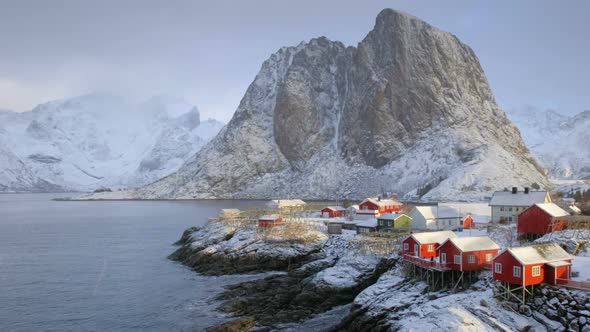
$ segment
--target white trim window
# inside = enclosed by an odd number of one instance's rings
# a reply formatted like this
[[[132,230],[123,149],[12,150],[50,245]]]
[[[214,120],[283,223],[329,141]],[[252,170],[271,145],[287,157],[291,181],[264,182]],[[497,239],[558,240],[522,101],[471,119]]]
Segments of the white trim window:
[[[433,252],[434,250],[434,246],[433,244],[429,244],[428,247],[428,252]]]
[[[459,255],[455,255],[454,258],[454,264],[460,265],[461,263],[461,256]]]
[[[475,264],[476,262],[475,255],[469,255],[468,258],[468,263],[471,264]]]
[[[513,276],[515,277],[519,277],[520,279],[521,275],[521,267],[519,266],[514,266],[513,269]]]
[[[500,263],[495,263],[494,268],[494,272],[497,273],[501,274],[502,272],[502,264]]]
[[[441,262],[444,264],[448,263],[447,262],[446,253],[441,253]]]
[[[541,266],[533,266],[532,269],[532,276],[535,277],[541,276]]]
[[[403,243],[403,249],[404,251],[408,251],[409,249],[409,244],[407,243]]]
[[[485,258],[486,262],[491,262],[493,258],[493,255],[491,253],[487,253],[489,254],[486,254]]]

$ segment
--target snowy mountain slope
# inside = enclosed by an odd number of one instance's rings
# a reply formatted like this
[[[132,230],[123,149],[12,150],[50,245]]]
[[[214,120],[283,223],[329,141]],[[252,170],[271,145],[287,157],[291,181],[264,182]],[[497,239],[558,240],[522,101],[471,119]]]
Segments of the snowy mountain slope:
[[[181,99],[166,97],[156,97],[139,104],[132,104],[119,97],[95,94],[63,100],[49,102],[38,106],[30,112],[20,113],[0,112],[0,120],[3,130],[0,148],[6,151],[0,165],[5,177],[0,178],[0,185],[3,191],[38,191],[57,190],[37,183],[49,183],[60,190],[91,190],[101,187],[133,187],[150,183],[177,170],[187,158],[195,153],[223,126],[213,119],[201,123],[198,110]],[[21,172],[11,171],[16,166]]]
[[[564,115],[552,110],[539,110],[531,106],[511,111],[507,114],[520,130],[523,137],[532,152],[546,170],[551,177],[560,180],[590,180],[590,150],[586,144],[590,139],[590,111],[581,112],[573,116]]]
[[[475,199],[510,185],[529,186],[533,181],[545,185],[546,180],[522,140],[519,133],[496,103],[479,62],[473,51],[451,34],[439,30],[412,16],[388,9],[378,15],[375,27],[357,47],[349,47],[322,37],[297,46],[282,48],[265,62],[247,91],[229,124],[209,143],[177,172],[147,187],[128,193],[129,198],[261,198],[294,196],[319,199],[345,195],[358,198],[385,190],[411,195],[419,188],[431,187],[423,199]]]

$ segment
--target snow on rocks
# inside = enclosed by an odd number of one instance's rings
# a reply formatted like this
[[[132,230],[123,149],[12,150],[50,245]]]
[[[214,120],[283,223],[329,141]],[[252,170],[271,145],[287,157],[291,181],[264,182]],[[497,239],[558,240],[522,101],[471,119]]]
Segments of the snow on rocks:
[[[557,243],[564,247],[568,253],[575,254],[588,255],[588,248],[586,244],[590,241],[590,230],[580,229],[570,229],[572,230],[567,230],[552,232],[545,235],[535,240],[536,243],[540,243],[553,242]]]
[[[234,228],[221,221],[211,220],[204,227],[194,229],[188,237],[185,233],[180,241],[182,246],[169,257],[172,259],[177,260],[204,274],[226,274],[273,270],[281,270],[296,266],[305,262],[314,253],[318,253],[327,239],[327,235],[311,228],[304,234],[299,234],[306,242],[301,241],[297,238],[285,238],[280,240],[275,237],[269,240],[252,228]]]
[[[393,270],[382,275],[377,282],[360,293],[354,301],[352,312],[336,329],[347,331],[365,330],[396,331],[414,331],[418,328],[425,331],[455,331],[460,330],[467,331],[500,330],[508,331],[517,330],[523,330],[530,326],[543,331],[543,326],[535,321],[522,316],[510,310],[504,308],[492,298],[491,289],[484,286],[481,281],[469,290],[462,293],[451,294],[447,292],[432,292],[425,295],[426,284],[406,279]]]

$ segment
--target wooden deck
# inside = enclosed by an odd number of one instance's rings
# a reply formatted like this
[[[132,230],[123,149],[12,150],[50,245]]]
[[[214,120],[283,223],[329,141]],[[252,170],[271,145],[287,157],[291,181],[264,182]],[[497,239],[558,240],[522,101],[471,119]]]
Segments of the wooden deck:
[[[434,261],[429,260],[431,259],[426,259],[406,254],[401,254],[402,258],[406,261],[423,268],[435,270],[440,271],[448,271],[452,269],[445,264]]]
[[[576,289],[588,291],[590,291],[590,282],[586,282],[576,281],[568,279],[558,279],[560,278],[556,279],[556,284],[559,286]]]

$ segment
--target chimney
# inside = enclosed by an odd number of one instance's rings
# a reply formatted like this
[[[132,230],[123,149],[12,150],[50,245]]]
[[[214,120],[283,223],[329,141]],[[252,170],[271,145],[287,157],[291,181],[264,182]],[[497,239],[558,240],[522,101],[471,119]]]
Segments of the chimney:
[[[517,187],[512,187],[512,194],[516,194],[517,192]]]
[[[381,196],[378,196],[378,201],[381,201]]]
[[[528,187],[524,187],[524,192],[525,194],[529,194],[530,190],[530,188]]]

